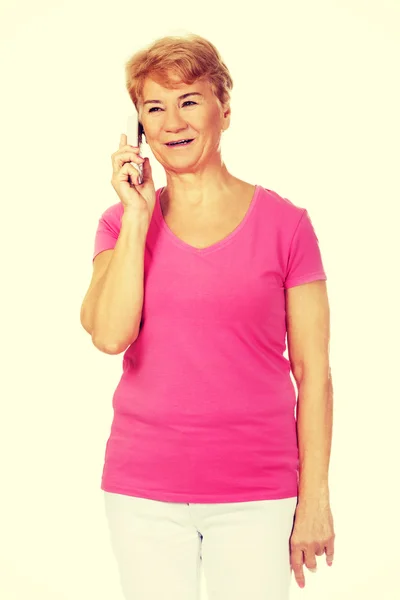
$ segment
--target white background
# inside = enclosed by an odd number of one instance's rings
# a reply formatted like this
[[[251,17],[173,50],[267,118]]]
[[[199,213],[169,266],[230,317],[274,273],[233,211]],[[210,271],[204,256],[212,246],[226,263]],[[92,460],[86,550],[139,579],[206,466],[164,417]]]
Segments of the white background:
[[[1,282],[1,311],[2,355],[0,435],[1,474],[0,493],[0,596],[6,600],[123,600],[108,536],[100,482],[105,446],[112,418],[111,398],[121,373],[122,357],[99,353],[80,324],[80,306],[90,281],[95,230],[102,211],[119,200],[111,185],[111,154],[117,150],[127,114],[134,110],[124,86],[124,64],[130,55],[160,36],[194,32],[216,44],[234,79],[231,128],[223,135],[223,157],[231,174],[273,190],[308,210],[320,242],[331,308],[331,361],[334,389],[334,425],[329,487],[336,534],[335,559],[331,569],[320,556],[316,575],[305,570],[306,586],[302,591],[293,580],[291,598],[334,600],[398,599],[399,523],[399,335],[399,113],[400,3],[395,0],[319,0],[231,3],[176,1],[122,2],[27,0],[5,4],[1,9]],[[156,189],[165,183],[164,169],[152,159]]]

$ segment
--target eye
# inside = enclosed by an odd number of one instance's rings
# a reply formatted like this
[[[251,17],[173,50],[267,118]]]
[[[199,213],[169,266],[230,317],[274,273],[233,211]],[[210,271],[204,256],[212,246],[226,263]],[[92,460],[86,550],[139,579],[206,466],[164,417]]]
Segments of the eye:
[[[151,108],[150,108],[148,112],[150,113],[157,110],[160,110],[160,107],[153,107]],[[196,102],[192,101],[187,101],[183,102],[183,105],[188,103],[193,104],[197,104]]]

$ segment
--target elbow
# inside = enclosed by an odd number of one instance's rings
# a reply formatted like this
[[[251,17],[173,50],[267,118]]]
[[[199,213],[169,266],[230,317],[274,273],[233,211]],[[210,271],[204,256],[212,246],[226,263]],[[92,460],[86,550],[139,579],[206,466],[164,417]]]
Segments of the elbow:
[[[101,352],[112,355],[118,355],[125,351],[132,344],[136,341],[140,331],[141,319],[130,332],[125,332],[125,336],[118,341],[112,340],[103,341],[105,336],[99,337],[95,327],[92,324],[91,327],[84,327],[90,333],[93,345]]]
[[[133,338],[125,341],[118,344],[106,344],[97,339],[93,334],[92,337],[92,342],[95,347],[100,351],[107,354],[112,355],[117,355],[122,353],[126,351],[129,346],[134,343],[137,338],[137,333]]]
[[[103,353],[111,355],[116,355],[123,351],[123,349],[119,346],[109,344],[105,344],[99,340],[92,334],[92,342],[96,349]]]

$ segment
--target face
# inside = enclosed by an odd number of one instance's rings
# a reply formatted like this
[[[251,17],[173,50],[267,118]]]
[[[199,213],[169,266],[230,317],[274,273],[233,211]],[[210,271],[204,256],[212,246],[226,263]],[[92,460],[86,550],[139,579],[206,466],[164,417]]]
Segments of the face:
[[[157,160],[167,168],[178,171],[188,171],[193,170],[203,164],[215,161],[220,163],[220,142],[222,131],[228,128],[230,120],[230,111],[229,106],[221,106],[214,94],[209,83],[204,81],[195,83],[191,85],[184,84],[170,77],[176,84],[173,89],[167,89],[150,78],[145,81],[143,92],[143,98],[139,105],[139,118],[144,128],[146,140]],[[183,139],[193,139],[190,144],[172,147],[165,144],[169,142]]]

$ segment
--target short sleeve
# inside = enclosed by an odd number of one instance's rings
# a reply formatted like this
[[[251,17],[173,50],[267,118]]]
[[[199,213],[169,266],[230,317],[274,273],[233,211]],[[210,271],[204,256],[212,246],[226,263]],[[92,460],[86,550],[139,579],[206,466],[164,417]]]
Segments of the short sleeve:
[[[326,280],[327,278],[323,265],[318,239],[310,218],[305,208],[295,230],[290,246],[286,274],[284,285],[285,289],[317,280]]]
[[[93,259],[102,251],[114,248],[118,239],[121,226],[119,205],[115,205],[108,208],[100,217],[95,235]]]

